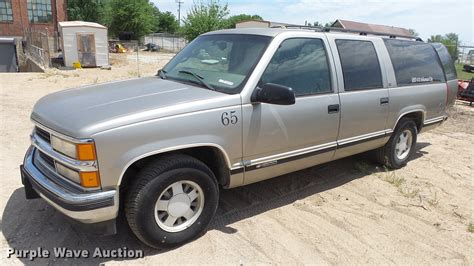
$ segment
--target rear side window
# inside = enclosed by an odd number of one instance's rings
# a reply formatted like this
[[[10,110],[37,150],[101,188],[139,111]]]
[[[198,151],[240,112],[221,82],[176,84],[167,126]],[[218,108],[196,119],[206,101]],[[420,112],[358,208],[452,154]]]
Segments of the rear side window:
[[[296,96],[304,96],[332,92],[329,66],[326,52],[324,44],[321,39],[303,38],[294,38],[283,41],[278,49],[273,56],[261,78],[261,83],[273,83],[290,87],[292,88]]]
[[[432,43],[431,45],[435,48],[438,54],[444,69],[446,75],[446,79],[449,80],[457,79],[457,76],[453,61],[447,49],[443,44],[439,43]]]
[[[359,90],[381,88],[383,87],[380,65],[378,59],[373,43],[369,41],[349,40],[336,40],[336,43],[341,62],[344,80],[344,87],[345,91]]]
[[[398,86],[414,85],[430,83],[445,82],[444,73],[434,48],[430,44],[411,41],[388,39],[384,39],[385,44],[389,53],[395,73]]]

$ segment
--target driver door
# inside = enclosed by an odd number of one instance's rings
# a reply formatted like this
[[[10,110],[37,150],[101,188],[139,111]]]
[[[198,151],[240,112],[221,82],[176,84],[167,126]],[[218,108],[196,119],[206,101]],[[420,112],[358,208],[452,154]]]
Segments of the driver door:
[[[321,38],[291,38],[283,41],[271,60],[261,78],[259,86],[269,82],[293,88],[297,101],[292,105],[280,105],[261,103],[243,104],[242,111],[244,123],[243,127],[244,183],[248,184],[308,167],[331,160],[335,152],[340,116],[338,95],[335,91],[334,78],[334,65],[329,59],[326,40]]]

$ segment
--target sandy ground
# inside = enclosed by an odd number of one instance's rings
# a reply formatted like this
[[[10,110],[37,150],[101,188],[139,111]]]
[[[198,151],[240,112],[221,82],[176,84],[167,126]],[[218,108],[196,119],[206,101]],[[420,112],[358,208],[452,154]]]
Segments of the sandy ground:
[[[436,129],[419,136],[416,154],[404,169],[387,172],[360,155],[351,157],[237,189],[222,191],[218,213],[212,226],[203,237],[182,247],[167,251],[152,250],[139,242],[127,227],[126,223],[120,218],[118,236],[98,237],[85,234],[81,228],[72,223],[42,200],[26,201],[20,180],[19,165],[29,144],[28,136],[32,128],[29,117],[33,105],[43,95],[66,88],[137,76],[137,69],[130,55],[112,55],[113,70],[97,70],[52,71],[47,73],[0,74],[1,102],[0,122],[0,210],[2,214],[0,242],[1,250],[0,265],[30,263],[29,259],[6,258],[7,249],[35,249],[39,246],[52,251],[54,247],[67,247],[73,249],[86,249],[93,252],[96,247],[107,249],[123,248],[144,250],[146,257],[139,259],[114,259],[110,258],[82,259],[39,259],[34,262],[54,264],[58,263],[87,264],[95,263],[200,264],[206,263],[221,264],[299,263],[314,264],[451,264],[474,265],[474,235],[468,228],[474,221],[474,163],[474,108],[461,104],[456,105],[448,122]],[[140,65],[141,76],[151,75],[169,59],[171,55],[151,54]]]

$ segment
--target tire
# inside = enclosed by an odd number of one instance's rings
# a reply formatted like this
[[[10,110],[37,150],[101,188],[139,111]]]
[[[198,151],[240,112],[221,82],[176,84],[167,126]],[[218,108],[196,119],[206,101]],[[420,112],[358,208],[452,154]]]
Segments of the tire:
[[[211,170],[202,162],[190,156],[184,155],[173,155],[153,162],[143,168],[138,174],[125,198],[125,215],[131,229],[140,240],[151,247],[161,249],[169,249],[186,243],[204,234],[217,209],[219,196],[219,190],[216,178]],[[179,190],[180,186],[182,190],[180,194],[174,192]],[[180,216],[173,223],[174,216]],[[192,215],[187,215],[191,209]],[[159,204],[163,201],[167,204]]]
[[[382,164],[389,168],[394,169],[398,169],[406,165],[412,155],[415,151],[415,147],[417,139],[417,128],[416,124],[412,119],[408,118],[401,118],[395,129],[388,142],[382,147],[376,150],[375,151],[377,161]],[[397,146],[400,140],[401,134],[403,134],[402,139],[408,138],[411,133],[411,142],[407,145],[403,145]],[[408,150],[405,152],[401,152],[405,146]],[[402,149],[398,148],[402,147]]]

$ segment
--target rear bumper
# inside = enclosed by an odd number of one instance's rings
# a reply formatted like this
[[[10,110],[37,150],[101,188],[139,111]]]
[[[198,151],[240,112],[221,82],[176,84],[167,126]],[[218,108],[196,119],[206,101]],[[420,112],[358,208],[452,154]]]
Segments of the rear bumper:
[[[116,190],[100,191],[95,191],[91,192],[87,191],[72,191],[65,187],[53,181],[41,172],[33,163],[33,158],[36,148],[30,147],[26,154],[23,165],[20,165],[22,182],[24,185],[27,198],[35,198],[35,193],[41,197],[60,212],[73,219],[83,223],[96,223],[103,222],[115,219],[118,213],[118,194]]]

